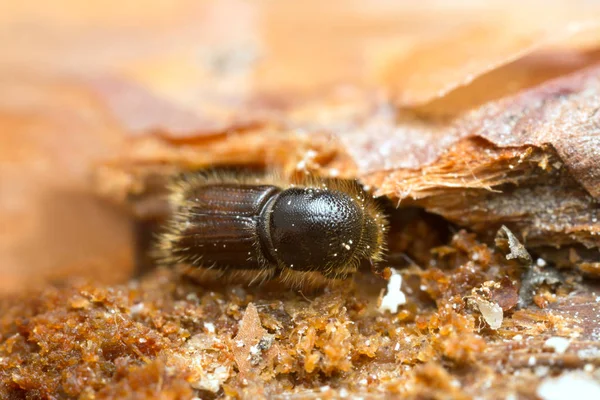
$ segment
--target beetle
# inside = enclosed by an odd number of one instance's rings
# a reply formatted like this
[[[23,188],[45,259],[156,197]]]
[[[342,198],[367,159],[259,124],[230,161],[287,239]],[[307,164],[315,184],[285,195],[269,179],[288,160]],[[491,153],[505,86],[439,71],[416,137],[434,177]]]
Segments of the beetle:
[[[372,264],[381,260],[385,247],[384,240],[387,224],[384,214],[372,197],[355,181],[304,176],[288,179],[279,173],[262,173],[213,169],[184,173],[174,178],[168,186],[170,215],[156,243],[155,252],[158,263],[168,265],[186,265],[193,269],[193,277],[201,281],[216,282],[239,282],[251,285],[274,280],[292,288],[321,287],[349,277],[356,271],[363,260],[369,260]]]

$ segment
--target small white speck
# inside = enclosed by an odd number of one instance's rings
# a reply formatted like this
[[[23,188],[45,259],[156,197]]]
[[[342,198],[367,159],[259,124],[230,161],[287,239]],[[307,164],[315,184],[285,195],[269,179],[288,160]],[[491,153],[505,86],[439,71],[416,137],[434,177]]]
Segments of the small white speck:
[[[397,342],[394,348],[394,351],[398,351],[400,348],[400,344],[401,343]]]
[[[477,306],[483,318],[490,328],[494,330],[499,329],[502,324],[503,320],[503,311],[501,307],[496,303],[492,302],[479,298],[474,298],[475,303]]]
[[[521,341],[523,338],[524,337],[520,334],[516,335],[512,338],[512,339],[516,341]]]
[[[258,355],[259,354],[261,350],[259,348],[257,343],[256,345],[252,346],[251,346],[250,350],[250,354],[254,355]]]
[[[147,341],[147,339],[145,338],[139,338],[138,341],[140,343],[146,343]]]
[[[381,303],[378,309],[383,314],[386,310],[392,313],[397,313],[399,306],[406,304],[406,296],[401,290],[402,281],[402,277],[395,269],[391,268],[392,274],[388,282],[386,295],[381,299]]]
[[[544,259],[540,258],[539,257],[536,261],[536,265],[539,267],[543,267],[547,265],[547,263]]]
[[[302,160],[297,163],[296,168],[299,170],[305,169],[306,167],[306,161],[304,160]]]
[[[530,356],[528,360],[528,365],[531,366],[535,366],[537,361],[535,356]]]
[[[215,333],[215,326],[214,324],[209,322],[205,322],[204,324],[204,328],[210,333]]]
[[[544,344],[544,348],[548,348],[554,350],[555,353],[559,354],[563,354],[567,350],[571,343],[569,339],[561,337],[552,337],[548,339],[547,339]]]
[[[351,240],[347,241],[350,243],[348,244],[353,244],[353,241]]]
[[[343,388],[341,390],[340,388],[339,394],[340,398],[344,398],[348,397],[349,393],[348,393],[347,389]]]
[[[144,303],[141,302],[134,305],[130,308],[130,314],[132,315],[136,315],[141,313],[144,309],[145,308]]]

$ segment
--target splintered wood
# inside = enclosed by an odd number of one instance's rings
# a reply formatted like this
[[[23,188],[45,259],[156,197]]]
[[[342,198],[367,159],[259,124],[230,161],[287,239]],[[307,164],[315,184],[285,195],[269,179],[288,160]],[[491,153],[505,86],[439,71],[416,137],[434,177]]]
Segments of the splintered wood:
[[[243,377],[252,373],[256,373],[268,366],[272,367],[273,360],[278,354],[279,350],[277,344],[274,344],[274,336],[269,334],[262,326],[258,313],[254,304],[250,303],[245,310],[244,316],[240,322],[238,333],[234,338],[234,354],[238,369]]]

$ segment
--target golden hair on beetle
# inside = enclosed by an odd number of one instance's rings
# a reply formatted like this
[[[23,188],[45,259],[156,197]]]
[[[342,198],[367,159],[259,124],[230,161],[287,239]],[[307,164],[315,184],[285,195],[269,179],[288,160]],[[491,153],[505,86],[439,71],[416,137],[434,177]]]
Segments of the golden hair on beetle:
[[[362,260],[380,261],[385,247],[384,240],[387,224],[383,213],[370,195],[355,181],[303,175],[287,178],[278,172],[262,173],[238,170],[211,169],[183,174],[172,179],[168,186],[170,215],[156,242],[155,253],[157,261],[164,265],[184,265],[191,276],[200,282],[215,283],[219,282],[259,284],[269,281],[297,289],[321,287],[349,277],[356,271]]]

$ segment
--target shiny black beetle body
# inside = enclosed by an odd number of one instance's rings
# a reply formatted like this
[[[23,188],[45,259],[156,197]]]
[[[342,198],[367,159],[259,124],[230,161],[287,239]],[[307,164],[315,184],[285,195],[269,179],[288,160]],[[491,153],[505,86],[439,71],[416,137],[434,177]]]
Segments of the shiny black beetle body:
[[[194,275],[202,280],[218,281],[222,280],[255,283],[276,279],[289,286],[297,287],[326,285],[331,279],[344,279],[356,270],[361,260],[379,261],[382,252],[385,220],[373,201],[356,183],[351,181],[308,178],[293,182],[283,180],[272,175],[235,174],[212,171],[186,174],[174,180],[170,186],[170,205],[172,214],[164,232],[158,239],[158,257],[165,264],[184,264],[198,268]]]

